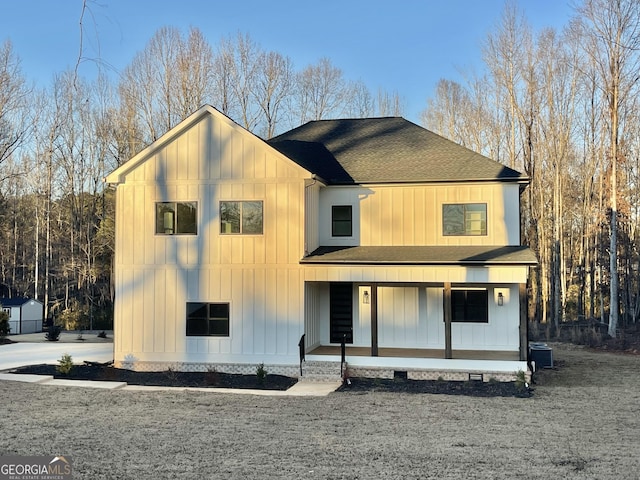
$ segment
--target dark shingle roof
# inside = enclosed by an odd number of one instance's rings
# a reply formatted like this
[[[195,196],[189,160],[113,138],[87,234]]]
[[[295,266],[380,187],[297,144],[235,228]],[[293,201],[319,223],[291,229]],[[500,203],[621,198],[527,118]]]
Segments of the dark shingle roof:
[[[325,247],[319,248],[302,259],[300,263],[311,264],[354,264],[387,265],[409,264],[415,265],[537,265],[537,259],[529,247],[525,246],[367,246],[345,247]]]
[[[497,162],[457,144],[400,117],[349,119],[312,121],[267,141],[270,145],[306,169],[317,175],[330,184],[426,182],[481,180],[528,181],[526,176]]]
[[[31,299],[23,297],[14,297],[12,298],[0,298],[0,304],[5,307],[19,306],[23,305],[31,300]]]

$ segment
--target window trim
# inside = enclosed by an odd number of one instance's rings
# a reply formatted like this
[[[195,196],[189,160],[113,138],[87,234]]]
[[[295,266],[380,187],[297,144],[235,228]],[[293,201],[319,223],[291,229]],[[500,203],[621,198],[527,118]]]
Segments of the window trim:
[[[347,204],[349,205],[331,205],[331,233],[332,237],[353,237],[353,205]],[[340,208],[343,209],[348,207],[349,213],[349,220],[336,219],[336,209]],[[348,224],[349,228],[349,234],[336,233],[336,226],[339,225],[343,226]]]
[[[451,288],[451,319],[452,323],[467,324],[489,324],[489,288],[458,287],[460,288]],[[470,306],[467,296],[469,292],[480,292],[484,293],[482,309],[483,308],[482,314],[480,318],[468,319],[468,310]],[[456,318],[456,312],[460,310],[456,308],[454,297],[459,295],[462,291],[464,294],[464,303],[462,304],[463,318]]]
[[[186,235],[198,235],[198,201],[157,201],[155,204],[155,235],[165,236]],[[179,204],[190,204],[194,205],[195,211],[194,228],[194,232],[178,232],[179,221],[178,220]],[[166,214],[171,212],[164,212],[162,224],[161,226],[158,209],[160,205],[168,205],[173,204],[173,212],[172,221],[173,223],[172,232],[167,232],[168,229],[166,223],[167,219]]]
[[[185,335],[188,337],[207,337],[230,338],[230,329],[231,309],[230,302],[186,302],[185,329]],[[190,333],[190,320],[199,320],[206,320],[207,329],[207,333]],[[192,304],[195,309],[197,305],[206,308],[207,314],[206,318],[200,317],[192,317],[189,311]],[[212,333],[211,331],[212,321],[217,322],[226,321],[225,329],[225,333]],[[212,317],[212,306],[226,306],[226,317]]]
[[[219,200],[219,211],[220,221],[219,225],[220,229],[220,235],[241,235],[245,236],[256,235],[264,235],[264,200]],[[243,230],[244,226],[243,217],[243,203],[259,203],[260,205],[261,220],[260,225],[260,232],[254,232],[244,233]],[[239,204],[239,232],[226,232],[223,227],[222,210],[223,203],[235,203]],[[230,221],[224,223],[231,225]]]
[[[442,204],[442,235],[447,237],[454,236],[470,236],[475,237],[488,235],[488,204],[485,202],[469,202],[467,203],[446,203]],[[449,233],[446,231],[445,210],[452,206],[460,206],[463,208],[462,217],[462,224],[463,230],[461,233],[457,232]],[[484,206],[484,217],[483,221],[484,223],[483,228],[480,229],[480,233],[475,233],[471,230],[467,230],[467,224],[468,220],[466,207],[470,206]]]

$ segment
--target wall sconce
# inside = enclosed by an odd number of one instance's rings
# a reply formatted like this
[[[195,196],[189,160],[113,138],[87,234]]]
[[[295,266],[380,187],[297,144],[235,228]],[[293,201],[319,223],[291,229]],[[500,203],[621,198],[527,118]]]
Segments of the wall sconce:
[[[498,293],[497,302],[498,306],[503,306],[504,304],[504,297],[502,292],[500,292]]]
[[[368,304],[370,303],[370,299],[369,292],[365,290],[363,294],[363,299],[362,297],[363,304]]]

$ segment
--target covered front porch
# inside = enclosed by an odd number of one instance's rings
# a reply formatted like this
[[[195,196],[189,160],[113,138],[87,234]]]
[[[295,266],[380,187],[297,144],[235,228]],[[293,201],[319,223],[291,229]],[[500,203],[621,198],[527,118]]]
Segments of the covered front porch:
[[[334,356],[340,354],[340,346],[344,341],[348,357],[389,357],[394,358],[527,361],[526,302],[525,284],[491,284],[483,283],[457,284],[411,283],[305,282],[305,355]]]
[[[412,374],[429,378],[436,378],[482,372],[493,377],[527,370],[527,299],[526,282],[529,266],[536,261],[526,247],[351,247],[338,249],[320,249],[305,259],[304,310],[304,341],[302,354],[312,361],[341,361],[341,344],[345,343],[345,358],[350,370],[357,369],[367,375],[380,376]]]

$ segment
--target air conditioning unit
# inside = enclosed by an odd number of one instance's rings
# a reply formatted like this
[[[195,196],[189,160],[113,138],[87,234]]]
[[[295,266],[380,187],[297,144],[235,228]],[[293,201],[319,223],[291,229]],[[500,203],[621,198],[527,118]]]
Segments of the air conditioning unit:
[[[531,342],[529,345],[529,360],[535,364],[535,370],[539,370],[545,368],[553,368],[553,352],[551,347],[544,343],[538,342]]]

